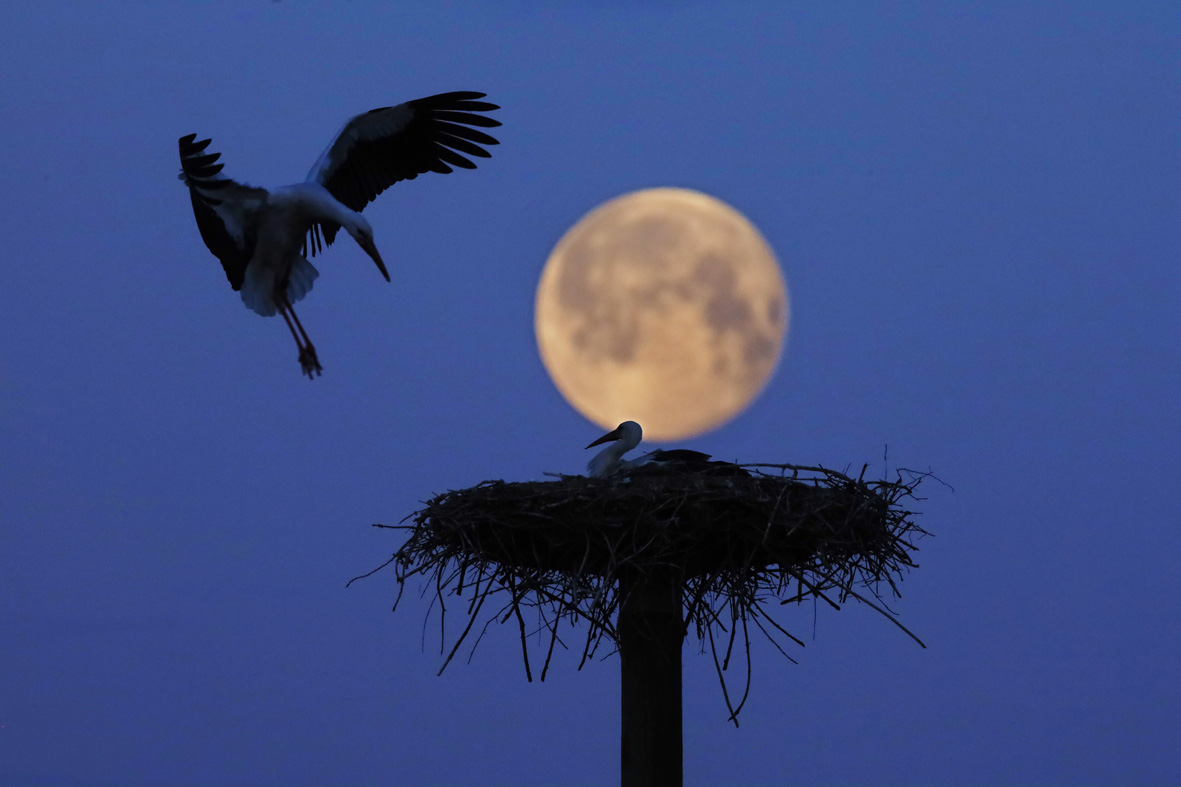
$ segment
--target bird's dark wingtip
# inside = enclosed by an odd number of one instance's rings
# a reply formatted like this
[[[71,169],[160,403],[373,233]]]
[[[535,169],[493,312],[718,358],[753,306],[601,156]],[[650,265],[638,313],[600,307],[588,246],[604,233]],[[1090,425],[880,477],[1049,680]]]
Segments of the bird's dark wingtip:
[[[197,142],[195,133],[179,138],[178,143],[181,156],[186,157],[194,156],[204,151],[211,143],[212,139],[207,139]]]

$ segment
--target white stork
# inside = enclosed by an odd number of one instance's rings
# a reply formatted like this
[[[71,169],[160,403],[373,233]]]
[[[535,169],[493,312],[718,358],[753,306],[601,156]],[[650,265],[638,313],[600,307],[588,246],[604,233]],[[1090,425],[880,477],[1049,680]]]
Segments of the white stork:
[[[589,444],[587,449],[606,442],[613,443],[593,457],[588,464],[589,477],[603,478],[622,473],[628,473],[642,467],[649,468],[657,472],[676,472],[711,475],[750,475],[747,471],[735,464],[713,460],[710,455],[687,449],[655,450],[632,460],[621,459],[623,455],[640,444],[642,437],[642,428],[636,421],[624,421],[615,429]]]
[[[374,242],[372,228],[359,212],[389,186],[426,172],[451,173],[453,166],[473,170],[476,165],[462,154],[487,158],[491,154],[480,145],[497,145],[498,140],[471,127],[499,127],[499,121],[476,113],[500,109],[497,105],[478,100],[486,95],[478,92],[450,92],[366,112],[348,121],[313,165],[304,182],[269,190],[247,186],[218,175],[224,165],[216,162],[220,153],[204,153],[211,140],[196,141],[195,133],[179,138],[181,178],[189,188],[197,224],[206,246],[221,262],[230,283],[248,308],[263,316],[282,314],[296,342],[303,371],[310,379],[323,372],[314,348],[292,307],[310,291],[319,271],[306,259],[331,244],[342,226],[371,258],[387,281],[391,279]]]

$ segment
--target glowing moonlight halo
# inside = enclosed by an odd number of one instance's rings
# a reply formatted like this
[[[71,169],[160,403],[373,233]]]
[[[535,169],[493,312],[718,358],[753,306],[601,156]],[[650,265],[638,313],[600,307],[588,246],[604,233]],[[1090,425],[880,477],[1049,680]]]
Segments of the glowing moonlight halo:
[[[623,195],[596,207],[565,234],[553,250],[543,270],[536,295],[535,328],[541,359],[559,391],[576,410],[605,429],[627,419],[641,422],[647,438],[659,441],[691,437],[723,424],[744,409],[762,389],[773,372],[783,348],[789,316],[788,290],[774,255],[755,227],[737,211],[711,196],[681,188],[654,188]]]

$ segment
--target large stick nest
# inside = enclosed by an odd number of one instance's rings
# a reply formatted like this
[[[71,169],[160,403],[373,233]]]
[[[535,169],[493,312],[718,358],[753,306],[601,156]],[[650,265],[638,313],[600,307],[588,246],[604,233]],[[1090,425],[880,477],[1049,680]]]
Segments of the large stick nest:
[[[673,567],[683,575],[685,624],[713,654],[732,721],[749,693],[751,627],[757,628],[788,658],[785,639],[804,645],[772,618],[771,611],[786,603],[823,602],[838,609],[849,597],[870,605],[908,633],[883,603],[882,592],[900,598],[897,582],[912,567],[915,538],[925,535],[905,506],[926,474],[899,471],[896,481],[868,481],[823,468],[788,465],[746,465],[750,475],[724,477],[664,472],[603,479],[569,476],[542,482],[491,481],[438,495],[408,518],[409,539],[385,565],[395,564],[400,597],[405,581],[419,575],[441,609],[443,632],[449,597],[464,599],[466,621],[440,669],[441,673],[480,620],[484,622],[471,651],[493,621],[517,620],[527,676],[531,681],[530,640],[545,649],[543,681],[556,645],[566,648],[562,624],[588,623],[579,667],[605,643],[615,646],[620,572]],[[746,689],[739,703],[731,702],[724,677],[739,632],[746,652]]]

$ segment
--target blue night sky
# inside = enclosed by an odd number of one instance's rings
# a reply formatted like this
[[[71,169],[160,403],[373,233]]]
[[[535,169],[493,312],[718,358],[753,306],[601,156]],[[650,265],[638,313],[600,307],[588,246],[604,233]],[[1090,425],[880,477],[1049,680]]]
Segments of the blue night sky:
[[[532,328],[533,291],[551,246],[585,212],[617,194],[654,185],[695,188],[727,201],[752,219],[779,256],[793,296],[789,346],[764,395],[726,427],[683,444],[735,460],[855,466],[931,468],[956,491],[929,484],[920,521],[930,532],[895,610],[930,646],[925,651],[870,609],[785,608],[783,621],[807,642],[792,666],[763,642],[754,650],[755,692],[736,730],[729,724],[710,660],[688,642],[684,669],[686,782],[698,784],[1156,784],[1181,782],[1181,645],[1178,504],[1181,248],[1181,11],[1175,3],[627,4],[222,2],[178,4],[8,4],[0,34],[4,271],[0,302],[0,782],[7,784],[603,784],[618,780],[618,658],[577,669],[578,653],[560,653],[546,683],[525,683],[515,626],[491,630],[470,664],[458,659],[441,678],[437,617],[422,638],[427,602],[411,592],[393,615],[393,573],[344,584],[388,558],[402,538],[370,523],[395,523],[433,494],[494,478],[525,480],[583,469],[586,443],[602,432],[563,402],[538,359]],[[348,237],[316,261],[323,274],[299,311],[326,368],[318,381],[302,379],[286,327],[247,312],[200,239],[176,158],[179,135],[211,136],[230,176],[261,187],[298,181],[343,121],[357,112],[447,90],[480,90],[501,106],[500,144],[478,170],[399,183],[365,211],[394,281],[388,285]]]

